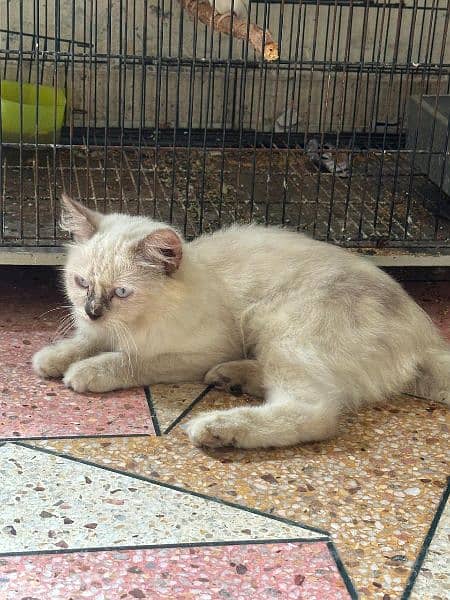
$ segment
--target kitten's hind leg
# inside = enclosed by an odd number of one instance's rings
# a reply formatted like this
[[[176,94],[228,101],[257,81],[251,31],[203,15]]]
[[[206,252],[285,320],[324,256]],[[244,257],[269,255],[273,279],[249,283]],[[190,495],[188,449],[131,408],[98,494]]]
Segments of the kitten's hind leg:
[[[241,448],[276,447],[288,446],[303,442],[320,441],[334,436],[337,432],[340,404],[337,399],[315,397],[310,395],[307,399],[293,395],[275,387],[269,394],[269,400],[265,405],[254,407],[239,407],[224,411],[215,411],[202,414],[188,422],[186,430],[194,445],[210,447],[233,446]]]
[[[232,361],[219,364],[208,371],[205,377],[205,383],[209,385],[213,385],[235,395],[240,395],[243,393],[257,397],[264,397],[263,378],[262,369],[260,363],[256,360],[241,360],[239,361]]]
[[[428,351],[425,359],[421,365],[416,380],[410,387],[408,391],[428,399],[435,401],[442,402],[450,406],[450,351],[446,348],[438,348]]]

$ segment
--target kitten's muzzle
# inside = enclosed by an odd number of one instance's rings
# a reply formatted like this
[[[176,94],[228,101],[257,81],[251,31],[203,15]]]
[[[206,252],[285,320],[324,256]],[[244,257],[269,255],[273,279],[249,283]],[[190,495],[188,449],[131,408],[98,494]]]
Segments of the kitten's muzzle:
[[[94,300],[88,298],[85,304],[85,311],[88,316],[91,320],[95,320],[99,318],[103,315],[104,311],[104,305]]]

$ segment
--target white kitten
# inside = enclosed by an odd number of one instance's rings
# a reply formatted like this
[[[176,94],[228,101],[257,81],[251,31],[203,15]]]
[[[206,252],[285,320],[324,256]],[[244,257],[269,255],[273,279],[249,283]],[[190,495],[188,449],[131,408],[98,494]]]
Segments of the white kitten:
[[[73,306],[76,331],[73,337],[44,348],[34,356],[34,369],[43,377],[63,377],[64,383],[78,392],[101,392],[138,385],[203,379],[209,383],[266,397],[265,403],[257,407],[242,407],[204,414],[190,421],[186,429],[193,443],[210,446],[233,445],[244,448],[287,445],[327,438],[335,434],[341,412],[381,400],[407,389],[448,403],[450,396],[450,352],[429,318],[394,280],[362,258],[299,234],[255,226],[237,226],[185,243],[171,227],[145,218],[114,214],[100,215],[65,197],[63,207],[63,226],[74,234],[75,243],[70,247],[65,273],[66,292]]]
[[[215,4],[213,0],[208,0],[211,6],[215,8],[216,12],[223,14],[230,14],[232,11],[239,18],[243,20],[247,20],[249,0],[234,0],[234,4],[232,0],[215,0]]]

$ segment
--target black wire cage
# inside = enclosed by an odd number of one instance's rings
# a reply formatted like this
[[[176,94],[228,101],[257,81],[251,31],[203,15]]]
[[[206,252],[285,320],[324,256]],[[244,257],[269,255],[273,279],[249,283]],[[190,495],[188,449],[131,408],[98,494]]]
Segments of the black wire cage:
[[[0,247],[11,252],[33,248],[45,253],[61,247],[67,238],[58,226],[58,199],[63,191],[102,211],[123,211],[171,222],[189,238],[237,221],[280,225],[371,254],[450,254],[450,77],[449,0],[266,0],[248,3],[247,23],[242,24],[236,16],[217,15],[206,0],[0,0]],[[263,51],[266,40],[273,40],[277,52],[268,59]],[[262,35],[260,47],[254,43],[254,31]],[[203,17],[209,9],[214,19]]]

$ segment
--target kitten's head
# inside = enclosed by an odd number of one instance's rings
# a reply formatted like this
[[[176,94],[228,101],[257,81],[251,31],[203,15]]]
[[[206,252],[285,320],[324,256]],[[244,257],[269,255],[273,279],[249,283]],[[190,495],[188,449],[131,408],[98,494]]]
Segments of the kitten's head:
[[[86,321],[98,326],[133,321],[145,311],[148,318],[148,311],[158,312],[170,303],[170,291],[174,286],[174,275],[180,265],[182,257],[182,239],[171,227],[146,218],[117,214],[104,215],[88,208],[65,195],[62,198],[61,227],[72,233],[74,241],[69,248],[68,258],[64,271],[66,292],[74,308],[74,314],[78,321]]]

